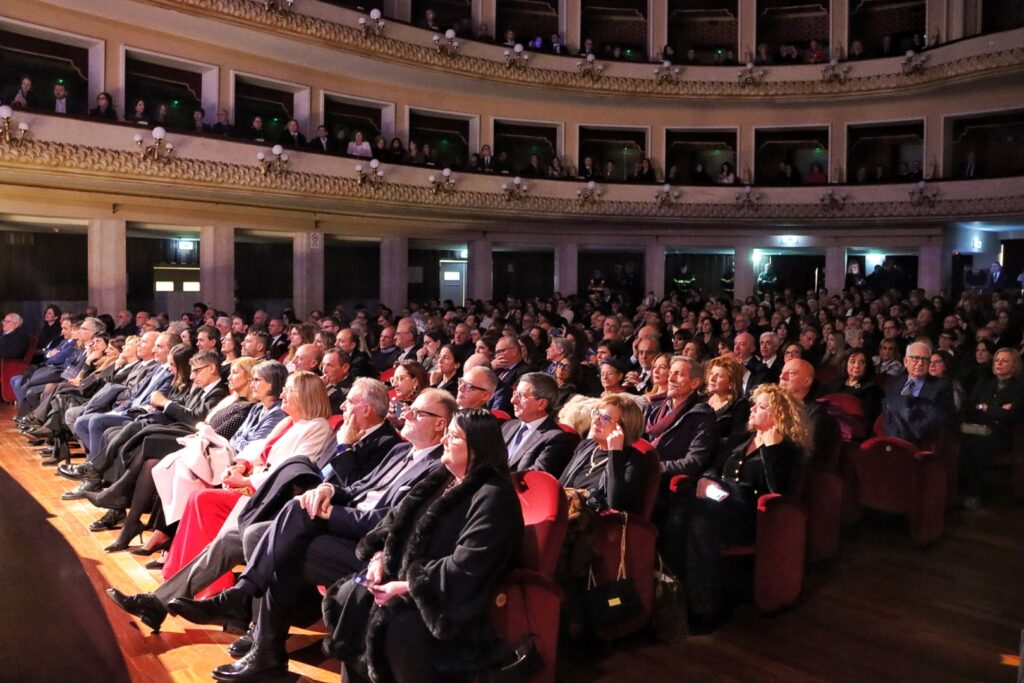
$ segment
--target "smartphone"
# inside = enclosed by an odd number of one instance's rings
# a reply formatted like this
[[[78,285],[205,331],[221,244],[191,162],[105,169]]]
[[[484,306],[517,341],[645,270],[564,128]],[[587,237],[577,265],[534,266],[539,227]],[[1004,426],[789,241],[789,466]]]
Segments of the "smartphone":
[[[362,572],[354,576],[352,580],[355,584],[363,586],[367,586],[368,578],[366,573]]]

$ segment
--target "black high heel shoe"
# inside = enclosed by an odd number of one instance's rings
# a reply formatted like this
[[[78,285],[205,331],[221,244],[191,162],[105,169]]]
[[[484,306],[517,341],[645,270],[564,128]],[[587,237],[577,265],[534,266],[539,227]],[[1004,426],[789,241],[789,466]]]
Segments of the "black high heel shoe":
[[[148,548],[143,545],[142,547],[134,548],[129,551],[131,554],[139,556],[150,556],[155,553],[169,550],[172,539],[169,538],[156,546]],[[141,531],[140,533],[140,539],[141,537]]]
[[[117,538],[113,543],[105,547],[104,551],[108,553],[120,552],[128,549],[131,542],[137,535],[140,543],[144,543],[143,534],[143,528],[141,522],[136,521],[131,523],[126,522]]]

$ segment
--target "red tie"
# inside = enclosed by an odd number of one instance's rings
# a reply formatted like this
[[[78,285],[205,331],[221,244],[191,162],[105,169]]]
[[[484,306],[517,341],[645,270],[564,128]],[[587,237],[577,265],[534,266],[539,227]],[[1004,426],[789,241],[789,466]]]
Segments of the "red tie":
[[[269,438],[259,458],[259,467],[265,466],[270,454],[272,448],[281,437],[295,424],[291,417],[286,417],[279,425],[280,429],[277,433]]]

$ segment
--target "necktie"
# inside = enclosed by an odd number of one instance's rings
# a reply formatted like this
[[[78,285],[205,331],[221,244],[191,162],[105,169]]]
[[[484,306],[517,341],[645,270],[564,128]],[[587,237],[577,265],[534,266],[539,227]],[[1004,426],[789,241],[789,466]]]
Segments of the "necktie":
[[[901,396],[913,396],[914,392],[914,381],[912,380],[908,380],[901,391]]]
[[[528,430],[528,425],[524,422],[517,431],[510,444],[508,452],[510,458],[515,455],[522,443]]]

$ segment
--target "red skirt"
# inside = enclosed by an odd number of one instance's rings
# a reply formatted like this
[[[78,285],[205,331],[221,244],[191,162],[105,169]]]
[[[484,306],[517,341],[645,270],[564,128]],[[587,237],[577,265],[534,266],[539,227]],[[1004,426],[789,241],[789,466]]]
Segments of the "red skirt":
[[[163,568],[163,575],[165,580],[177,573],[202,552],[215,538],[241,496],[238,492],[227,489],[205,489],[195,491],[190,495]],[[229,571],[197,595],[205,597],[215,594],[234,584],[233,573]]]

